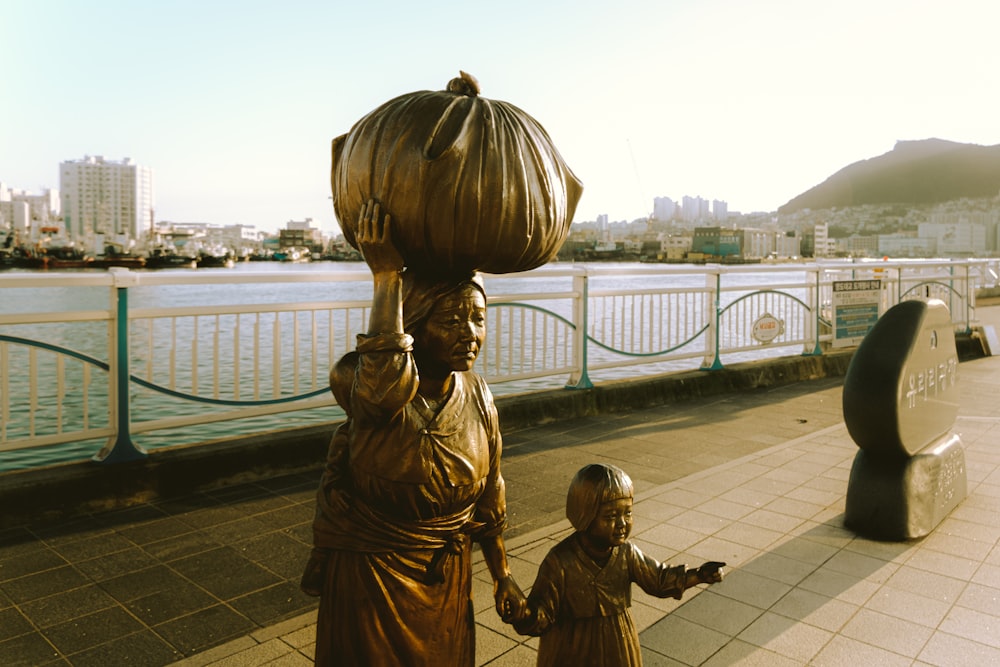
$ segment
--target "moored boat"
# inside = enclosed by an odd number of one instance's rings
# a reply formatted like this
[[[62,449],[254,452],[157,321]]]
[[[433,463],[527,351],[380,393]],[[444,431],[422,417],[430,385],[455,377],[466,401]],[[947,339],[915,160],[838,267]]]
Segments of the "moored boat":
[[[311,252],[307,247],[293,246],[283,247],[273,253],[272,258],[277,261],[290,262],[306,262],[311,261]]]
[[[145,260],[144,268],[150,269],[171,268],[197,268],[197,258],[189,255],[180,254],[175,250],[171,248],[163,246],[159,246],[151,249]]]
[[[93,263],[93,257],[72,243],[62,245],[39,245],[32,247],[21,247],[13,257],[14,266],[22,268],[39,269],[66,269],[87,268]]]
[[[93,258],[88,256],[54,256],[51,255],[43,257],[45,269],[66,269],[89,268],[93,262]]]
[[[122,244],[110,241],[104,242],[104,253],[94,258],[91,268],[108,268],[112,267],[135,268],[143,268],[146,263],[146,258],[140,255],[134,254]]]
[[[14,267],[14,253],[16,238],[16,233],[12,231],[8,231],[4,233],[3,241],[0,245],[0,269]]]
[[[31,243],[12,244],[10,234],[5,244],[10,252],[13,265],[20,268],[39,269],[64,269],[87,268],[94,259],[83,245],[67,238],[62,229],[56,226],[45,226],[40,228],[39,238]]]
[[[205,246],[200,249],[197,256],[197,268],[234,268],[236,261],[236,255],[230,249],[220,245],[214,245],[212,246]]]
[[[90,265],[90,268],[108,268],[112,267],[137,268],[142,268],[146,266],[146,258],[140,256],[126,255],[120,256],[107,256],[94,258]]]

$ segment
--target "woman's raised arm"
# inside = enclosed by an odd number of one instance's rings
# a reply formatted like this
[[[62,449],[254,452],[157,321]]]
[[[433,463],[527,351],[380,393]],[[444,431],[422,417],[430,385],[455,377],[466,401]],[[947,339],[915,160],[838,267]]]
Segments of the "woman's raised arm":
[[[392,233],[392,220],[390,214],[381,210],[381,205],[377,200],[371,199],[365,205],[360,213],[356,238],[360,250],[373,275],[374,289],[372,308],[370,316],[368,335],[373,336],[382,334],[403,333],[402,290],[402,273],[405,268],[403,257],[393,242]]]

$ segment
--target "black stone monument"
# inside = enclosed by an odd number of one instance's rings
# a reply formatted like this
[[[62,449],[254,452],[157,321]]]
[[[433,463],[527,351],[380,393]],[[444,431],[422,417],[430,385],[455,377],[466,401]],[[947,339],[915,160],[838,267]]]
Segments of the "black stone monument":
[[[843,414],[849,433],[859,448],[850,473],[846,502],[845,526],[871,539],[895,541],[926,536],[968,493],[964,452],[959,436],[952,430],[958,410],[957,382],[958,358],[950,311],[941,300],[903,302],[886,311],[863,339],[849,365],[843,389]]]

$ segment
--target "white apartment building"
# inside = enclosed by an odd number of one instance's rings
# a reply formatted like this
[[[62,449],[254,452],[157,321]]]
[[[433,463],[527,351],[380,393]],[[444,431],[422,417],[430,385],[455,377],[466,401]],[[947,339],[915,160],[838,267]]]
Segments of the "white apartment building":
[[[286,224],[285,228],[289,230],[311,231],[316,229],[312,218],[307,218],[301,221],[289,220]]]
[[[8,230],[16,233],[22,236],[22,238],[27,238],[27,234],[30,229],[30,209],[27,203],[20,201],[4,200],[0,199],[0,231],[4,231]]]
[[[670,234],[672,235],[660,235],[661,251],[664,259],[673,260],[683,260],[691,249],[692,245],[692,236],[688,234],[678,235]]]
[[[775,236],[774,232],[764,230],[755,228],[742,228],[742,232],[743,236],[741,252],[742,256],[747,259],[758,259],[770,256],[775,250]]]
[[[35,195],[23,190],[13,189],[0,182],[0,228],[7,228],[18,233],[23,240],[37,239],[42,226],[57,225],[59,216],[59,194],[57,190],[45,189],[42,194]]]
[[[303,232],[303,238],[310,241],[314,244],[323,244],[322,231],[316,227],[312,218],[307,218],[302,221],[289,220],[286,224],[285,229],[292,231],[299,231]]]
[[[261,233],[252,225],[239,224],[221,225],[203,222],[181,222],[159,221],[154,226],[151,241],[153,245],[170,242],[176,248],[193,254],[200,251],[212,252],[229,251],[239,256],[249,255],[258,249],[261,241]]]
[[[883,234],[878,236],[878,254],[894,258],[901,257],[932,257],[936,252],[936,240],[931,237],[920,237],[905,233],[898,233],[894,234]]]
[[[678,208],[677,204],[670,197],[654,197],[653,218],[657,220],[666,221],[671,220],[676,216]]]
[[[981,224],[962,222],[951,223],[921,223],[918,227],[918,238],[934,239],[936,252],[941,255],[949,257],[967,255],[984,255],[988,249],[987,244],[987,229]]]
[[[861,235],[855,234],[845,239],[838,239],[837,242],[838,251],[842,252],[852,257],[877,257],[879,250],[879,235]]]
[[[801,239],[797,234],[788,232],[774,231],[774,251],[776,257],[787,258],[800,257],[802,252],[801,245]]]
[[[63,217],[66,231],[70,238],[84,240],[100,235],[110,238],[138,239],[143,233],[152,229],[154,206],[153,175],[151,168],[137,165],[128,157],[120,161],[108,160],[101,156],[86,156],[81,160],[61,162],[60,167],[60,187]]]
[[[712,200],[712,214],[713,218],[719,221],[724,222],[728,219],[728,202],[721,200]]]
[[[706,219],[710,217],[710,202],[699,196],[697,197],[684,196],[682,199],[682,216],[685,221],[696,221]]]
[[[835,254],[836,248],[836,241],[828,237],[828,223],[815,224],[813,229],[814,237],[813,247],[815,258],[829,257]]]

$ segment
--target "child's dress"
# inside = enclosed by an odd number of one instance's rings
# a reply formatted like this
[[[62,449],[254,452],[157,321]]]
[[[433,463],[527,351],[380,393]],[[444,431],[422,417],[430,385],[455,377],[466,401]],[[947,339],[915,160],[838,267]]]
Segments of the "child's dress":
[[[686,567],[665,565],[645,555],[630,542],[614,548],[607,564],[601,568],[583,549],[579,542],[578,534],[574,533],[555,546],[544,559],[529,596],[529,607],[536,612],[529,621],[515,623],[515,627],[521,634],[540,635],[538,667],[591,665],[597,667],[640,666],[642,662],[638,637],[630,611],[632,582],[652,596],[680,598],[685,587]]]

